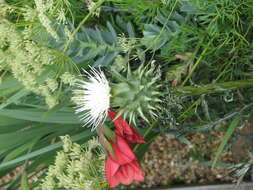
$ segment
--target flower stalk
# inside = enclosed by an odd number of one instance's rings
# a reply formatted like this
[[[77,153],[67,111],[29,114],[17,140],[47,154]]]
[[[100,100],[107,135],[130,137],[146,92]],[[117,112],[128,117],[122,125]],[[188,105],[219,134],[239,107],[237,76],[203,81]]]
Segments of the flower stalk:
[[[71,35],[64,48],[63,52],[66,52],[67,51],[69,47],[72,42],[72,40],[76,34],[80,29],[83,24],[92,16],[93,16],[94,12],[107,0],[100,0],[94,5],[96,6],[93,6],[89,12],[83,19],[76,28],[71,34]]]

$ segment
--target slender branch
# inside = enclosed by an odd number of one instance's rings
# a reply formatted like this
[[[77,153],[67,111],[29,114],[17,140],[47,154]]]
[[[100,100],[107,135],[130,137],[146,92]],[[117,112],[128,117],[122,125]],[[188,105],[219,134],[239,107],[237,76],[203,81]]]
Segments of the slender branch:
[[[68,49],[74,37],[81,27],[93,14],[96,10],[97,9],[107,0],[101,0],[96,3],[96,4],[83,19],[79,24],[77,27],[72,33],[69,38],[69,39],[66,44],[64,48],[63,52],[66,52]]]
[[[157,126],[157,120],[155,120],[149,127],[145,132],[143,136],[144,140],[146,138],[144,137],[148,137],[147,136],[152,130],[154,128]],[[138,147],[139,149],[140,144],[136,144],[134,148],[134,152],[137,152]]]
[[[172,88],[172,91],[177,94],[180,95],[198,95],[215,93],[222,92],[229,90],[233,90],[241,88],[244,88],[253,87],[253,79],[250,79],[246,80],[242,80],[225,82],[219,83],[209,84],[201,86],[193,87],[195,86],[180,86]]]
[[[222,118],[220,118],[215,121],[209,123],[205,125],[199,126],[188,128],[184,128],[180,130],[178,134],[182,134],[187,132],[191,132],[193,133],[198,132],[207,131],[214,128],[217,124],[221,123],[232,118],[238,114],[242,114],[245,110],[253,106],[253,103],[246,105],[241,108],[240,110],[227,114]]]
[[[187,76],[184,81],[183,81],[181,86],[184,86],[185,84],[189,79],[199,64],[204,56],[204,55],[207,50],[207,48],[205,48],[201,55],[199,57],[196,62],[193,66],[191,70],[189,72]],[[197,51],[196,51],[195,56],[197,52]],[[196,49],[198,50],[198,48]]]

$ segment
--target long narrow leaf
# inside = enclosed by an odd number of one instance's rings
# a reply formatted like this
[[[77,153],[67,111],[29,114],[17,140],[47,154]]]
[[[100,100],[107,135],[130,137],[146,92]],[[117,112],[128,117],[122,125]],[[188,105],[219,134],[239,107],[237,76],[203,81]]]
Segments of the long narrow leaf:
[[[56,149],[62,146],[62,142],[58,142],[54,144],[53,144],[36,151],[30,153],[15,159],[8,162],[7,162],[0,164],[0,171],[3,168],[5,168],[14,164],[16,164],[23,161],[33,158],[41,154],[43,154]],[[87,131],[84,132],[74,136],[71,138],[73,141],[77,141],[83,138],[86,138],[93,135],[93,133],[92,133],[87,130]]]
[[[5,102],[0,105],[0,109],[1,109],[7,106],[21,98],[29,94],[30,92],[30,91],[26,89],[22,89],[20,90],[12,96],[5,101]]]
[[[240,115],[237,115],[233,120],[230,125],[226,132],[225,136],[224,136],[223,140],[219,146],[214,160],[212,164],[212,167],[213,169],[219,159],[229,139],[231,135],[232,135],[240,120]]]
[[[0,124],[0,128],[3,127],[7,126],[16,125],[28,124],[29,122],[23,120],[15,119],[10,117],[2,116],[0,114],[0,122],[1,120]]]
[[[45,135],[62,130],[66,128],[70,128],[67,126],[58,126],[58,127],[50,125],[51,126],[41,125],[37,125],[23,131],[10,133],[0,134],[0,150],[5,149],[9,149],[20,146],[26,143],[27,142],[32,140],[36,138],[39,138]]]
[[[29,190],[30,188],[29,187],[28,180],[26,172],[25,171],[22,175],[21,180],[21,189],[24,190]]]
[[[0,109],[0,116],[5,116],[17,119],[32,121],[37,122],[49,123],[68,124],[81,124],[81,122],[76,115],[72,112],[67,113],[65,112],[58,112],[46,117],[42,117],[45,112],[39,111],[36,109],[25,110],[23,109]]]
[[[3,161],[2,161],[3,163],[11,160],[15,158],[23,153],[27,150],[32,148],[36,142],[40,139],[39,138],[38,136],[37,138],[35,138],[30,141],[29,141],[21,146],[20,146],[16,148],[12,151],[6,156],[5,157]]]

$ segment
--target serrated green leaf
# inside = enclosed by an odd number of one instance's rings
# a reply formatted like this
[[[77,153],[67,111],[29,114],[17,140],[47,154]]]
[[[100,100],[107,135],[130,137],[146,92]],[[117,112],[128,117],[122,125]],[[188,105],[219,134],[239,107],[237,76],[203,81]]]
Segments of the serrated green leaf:
[[[131,22],[128,22],[126,27],[127,27],[128,36],[131,38],[135,38],[135,34],[133,26]]]
[[[113,59],[119,54],[116,52],[107,54],[104,56],[100,58],[95,62],[93,64],[94,67],[102,66],[106,66],[110,64],[109,63],[113,61]]]
[[[111,37],[110,41],[114,41],[112,42],[117,43],[117,34],[110,22],[107,22],[106,24],[111,34],[112,38]]]
[[[144,26],[144,30],[143,33],[144,37],[141,39],[141,43],[146,46],[146,47],[151,49],[156,50],[160,48],[168,41],[169,37],[168,31],[166,30],[162,30],[162,28],[156,25],[152,24],[147,24]]]

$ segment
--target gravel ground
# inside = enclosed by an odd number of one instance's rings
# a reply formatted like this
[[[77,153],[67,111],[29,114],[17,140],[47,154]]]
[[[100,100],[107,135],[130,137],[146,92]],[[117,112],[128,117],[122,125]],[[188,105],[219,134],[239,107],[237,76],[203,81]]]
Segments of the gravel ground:
[[[144,188],[163,185],[190,184],[208,184],[229,182],[236,181],[228,167],[216,167],[212,170],[210,169],[210,165],[203,165],[204,161],[210,161],[214,160],[217,149],[224,136],[224,132],[216,132],[218,131],[207,134],[197,134],[187,135],[186,138],[192,143],[188,145],[171,135],[158,136],[154,142],[151,145],[145,155],[141,163],[145,174],[145,182],[136,182],[132,187]],[[233,155],[233,150],[230,148],[223,152],[219,162],[230,163],[235,163],[237,162]]]

